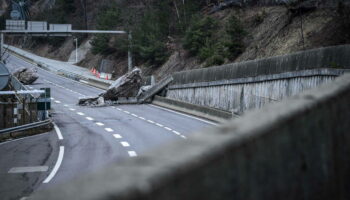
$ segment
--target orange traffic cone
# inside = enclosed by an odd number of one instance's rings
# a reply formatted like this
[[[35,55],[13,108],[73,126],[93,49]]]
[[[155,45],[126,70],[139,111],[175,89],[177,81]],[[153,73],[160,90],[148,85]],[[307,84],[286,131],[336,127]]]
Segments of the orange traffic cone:
[[[100,73],[98,71],[97,77],[100,78]]]
[[[93,68],[93,72],[92,72],[95,76],[96,74],[96,70],[97,69]]]
[[[104,79],[108,80],[108,74],[106,74],[106,78]]]

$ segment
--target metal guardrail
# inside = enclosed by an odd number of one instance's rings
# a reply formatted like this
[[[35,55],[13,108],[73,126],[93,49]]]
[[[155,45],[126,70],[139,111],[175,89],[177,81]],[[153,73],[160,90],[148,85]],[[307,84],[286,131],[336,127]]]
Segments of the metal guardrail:
[[[50,119],[42,121],[31,123],[32,124],[27,124],[19,126],[8,128],[0,130],[0,134],[3,134],[16,132],[23,131],[31,129],[41,127],[39,126],[44,126],[49,124],[52,123],[52,120]]]

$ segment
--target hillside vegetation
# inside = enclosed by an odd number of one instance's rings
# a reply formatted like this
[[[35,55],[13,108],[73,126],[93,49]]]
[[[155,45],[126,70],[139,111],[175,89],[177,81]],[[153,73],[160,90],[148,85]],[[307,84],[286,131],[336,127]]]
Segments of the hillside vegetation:
[[[77,29],[125,30],[132,33],[132,44],[128,43],[127,36],[97,35],[78,35],[80,42],[90,40],[92,48],[80,65],[86,67],[96,67],[102,59],[115,60],[115,72],[117,76],[125,72],[127,68],[126,60],[128,47],[131,47],[134,57],[134,64],[141,67],[146,74],[155,74],[159,78],[175,71],[204,67],[290,53],[300,50],[332,45],[343,44],[350,42],[350,11],[349,6],[341,3],[325,6],[319,5],[310,7],[299,5],[308,1],[292,1],[288,4],[272,5],[264,5],[256,1],[249,1],[251,5],[235,4],[215,10],[219,1],[199,0],[106,0],[99,1],[85,0],[62,0],[50,1],[38,0],[33,2],[32,11],[34,20],[46,20],[52,23],[71,23]],[[48,43],[46,38],[34,38],[19,44],[32,49],[38,54],[65,60],[74,49],[72,38],[51,38]]]

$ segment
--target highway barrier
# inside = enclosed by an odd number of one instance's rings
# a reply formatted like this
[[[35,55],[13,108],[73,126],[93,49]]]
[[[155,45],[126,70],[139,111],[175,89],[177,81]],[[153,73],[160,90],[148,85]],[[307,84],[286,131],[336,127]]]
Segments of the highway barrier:
[[[330,83],[276,103],[270,104],[259,110],[246,112],[242,117],[229,122],[222,126],[211,128],[193,135],[185,141],[179,141],[157,150],[123,162],[119,162],[93,174],[81,177],[76,180],[35,193],[30,199],[45,200],[77,199],[94,200],[110,200],[114,199],[123,200],[148,199],[157,200],[218,199],[223,200],[228,199],[245,200],[249,199],[260,200],[283,199],[287,200],[304,199],[313,200],[334,199],[338,200],[350,198],[350,134],[350,73]]]
[[[320,85],[330,82],[350,69],[350,45],[342,45],[304,51],[286,55],[237,63],[228,64],[209,68],[178,72],[173,74],[174,80],[169,86],[166,97],[198,105],[205,106],[228,111],[240,115],[247,110],[255,108],[260,108],[268,103],[281,101],[283,98],[295,95],[307,89],[314,88]]]

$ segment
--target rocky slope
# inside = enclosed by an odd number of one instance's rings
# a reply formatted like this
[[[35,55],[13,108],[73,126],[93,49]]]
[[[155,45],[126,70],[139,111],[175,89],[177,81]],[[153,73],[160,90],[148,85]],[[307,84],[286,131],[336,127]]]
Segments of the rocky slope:
[[[203,8],[203,12],[217,20],[221,29],[223,29],[225,23],[231,15],[237,16],[242,23],[244,28],[248,34],[244,38],[244,49],[243,53],[233,60],[225,60],[225,62],[238,62],[272,56],[286,54],[301,50],[333,45],[348,43],[350,42],[349,29],[344,27],[344,16],[340,16],[338,7],[321,7],[314,9],[301,10],[293,13],[289,7],[282,5],[275,5],[273,6],[263,6],[233,7],[227,8],[211,14],[207,12],[208,8]],[[196,57],[190,55],[183,47],[183,38],[169,39],[170,53],[169,59],[160,67],[147,67],[145,64],[139,63],[142,70],[147,74],[155,74],[158,79],[176,71],[205,67]],[[93,55],[86,44],[93,36],[81,39],[82,48],[83,46],[85,57],[78,65],[90,68],[99,66],[102,59],[114,60],[115,75],[119,76],[125,73],[127,69],[127,59],[125,54],[121,55],[117,53],[113,53],[108,55]],[[72,38],[68,38],[58,47],[43,43],[38,46],[33,43],[18,42],[16,43],[30,49],[36,53],[41,55],[66,61],[71,57],[74,52],[74,43]],[[89,27],[94,28],[95,24],[94,18],[97,12],[94,1],[87,0],[87,16],[89,23]],[[33,9],[34,14],[39,10],[46,9],[53,5],[54,1],[50,0],[40,0],[35,2]],[[130,1],[129,5],[140,6],[139,3]],[[74,14],[71,20],[76,20],[80,17]],[[217,34],[219,38],[222,30],[218,30]],[[2,7],[6,6],[3,0]],[[78,4],[83,1],[74,1]],[[9,42],[17,42],[13,40]]]

